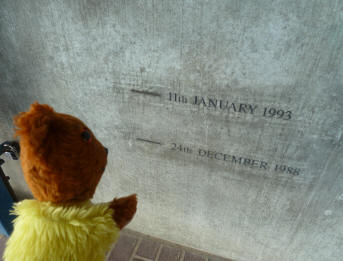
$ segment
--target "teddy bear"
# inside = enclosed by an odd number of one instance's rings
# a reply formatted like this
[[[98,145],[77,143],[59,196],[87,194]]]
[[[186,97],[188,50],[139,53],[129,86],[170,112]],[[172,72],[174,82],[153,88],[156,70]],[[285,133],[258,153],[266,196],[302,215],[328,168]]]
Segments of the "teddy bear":
[[[108,149],[101,144],[87,125],[77,118],[70,115],[56,112],[51,106],[35,102],[27,112],[23,112],[14,117],[15,135],[20,137],[20,160],[24,177],[34,197],[14,204],[12,214],[16,215],[13,232],[8,240],[4,254],[4,261],[103,261],[111,247],[118,237],[119,231],[131,221],[136,211],[137,203],[136,194],[121,198],[114,198],[112,202],[93,204],[91,200],[107,163]]]

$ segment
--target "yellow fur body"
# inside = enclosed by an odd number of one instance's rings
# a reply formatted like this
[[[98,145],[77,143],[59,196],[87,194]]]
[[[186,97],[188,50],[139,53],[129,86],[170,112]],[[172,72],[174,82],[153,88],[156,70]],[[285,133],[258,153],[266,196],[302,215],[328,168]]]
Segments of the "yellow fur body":
[[[13,213],[18,216],[15,220],[14,226],[14,230],[8,241],[4,254],[4,261],[104,261],[106,252],[110,250],[111,246],[117,239],[119,230],[112,218],[113,210],[109,208],[109,204],[93,204],[89,201],[75,205],[65,206],[55,205],[49,202],[40,202],[36,200],[25,200],[15,204]]]

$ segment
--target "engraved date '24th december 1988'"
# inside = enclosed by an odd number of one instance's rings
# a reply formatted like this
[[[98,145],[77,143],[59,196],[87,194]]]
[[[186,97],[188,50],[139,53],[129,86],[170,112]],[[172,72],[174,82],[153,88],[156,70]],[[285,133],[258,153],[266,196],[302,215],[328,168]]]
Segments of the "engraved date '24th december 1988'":
[[[196,150],[193,149],[188,146],[185,146],[181,144],[171,143],[172,145],[171,150],[189,154],[193,154],[195,150],[196,154],[199,158],[206,158],[214,160],[227,162],[236,165],[243,167],[256,168],[266,170],[272,169],[275,172],[293,175],[296,176],[300,175],[300,169],[292,167],[286,165],[276,164],[271,164],[264,160],[259,160],[240,156],[234,155],[230,155],[225,153],[199,148]]]

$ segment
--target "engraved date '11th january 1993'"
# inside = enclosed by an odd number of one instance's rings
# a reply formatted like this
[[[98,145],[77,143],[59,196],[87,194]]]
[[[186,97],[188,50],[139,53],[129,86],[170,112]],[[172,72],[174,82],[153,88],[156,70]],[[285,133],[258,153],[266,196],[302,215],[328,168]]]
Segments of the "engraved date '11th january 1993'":
[[[175,93],[169,92],[168,100],[173,102],[186,104],[190,104],[196,106],[217,109],[228,112],[238,113],[242,113],[254,115],[259,115],[268,118],[287,120],[292,120],[292,111],[273,107],[271,106],[266,107],[262,107],[256,104],[252,104],[233,102],[226,100],[222,99],[210,98],[199,96],[195,96],[191,98]]]

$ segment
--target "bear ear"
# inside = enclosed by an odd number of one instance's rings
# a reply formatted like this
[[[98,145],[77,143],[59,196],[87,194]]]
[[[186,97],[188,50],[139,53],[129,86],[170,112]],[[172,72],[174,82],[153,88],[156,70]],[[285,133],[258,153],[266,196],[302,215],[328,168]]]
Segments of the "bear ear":
[[[54,112],[53,108],[45,104],[40,104],[36,102],[31,105],[30,109],[26,112],[19,113],[18,115],[14,117],[14,123],[16,127],[15,132],[15,136],[20,136],[21,138],[28,139],[32,145],[39,145],[43,142],[47,135],[49,131],[52,120],[53,122],[55,112]]]

